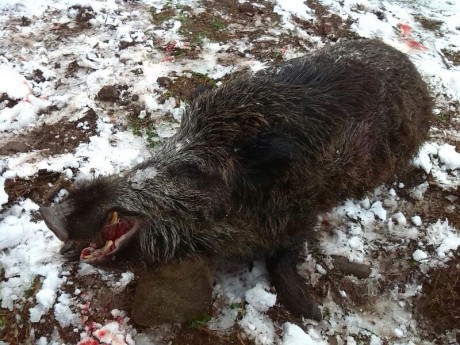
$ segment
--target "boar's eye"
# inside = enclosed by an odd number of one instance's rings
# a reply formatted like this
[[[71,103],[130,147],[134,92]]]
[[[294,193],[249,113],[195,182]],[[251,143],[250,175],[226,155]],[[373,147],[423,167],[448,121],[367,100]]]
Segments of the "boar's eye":
[[[169,167],[168,171],[171,177],[183,178],[190,179],[197,179],[203,176],[203,173],[197,165],[193,163],[189,162],[181,162],[173,166]]]

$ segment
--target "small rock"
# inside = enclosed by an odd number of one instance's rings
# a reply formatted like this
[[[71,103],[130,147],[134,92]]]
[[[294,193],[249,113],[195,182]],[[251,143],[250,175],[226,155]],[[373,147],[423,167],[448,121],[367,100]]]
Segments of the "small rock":
[[[164,265],[157,270],[149,268],[142,273],[135,295],[132,311],[132,318],[135,323],[142,326],[151,326],[166,323],[181,323],[188,322],[199,319],[208,314],[211,306],[214,274],[215,272],[215,267],[214,263],[200,259],[194,258],[190,258],[181,261]]]
[[[361,263],[351,262],[347,258],[339,256],[333,255],[332,257],[334,261],[334,267],[338,269],[341,272],[346,275],[352,275],[360,279],[368,278],[371,272],[371,268],[367,265]]]

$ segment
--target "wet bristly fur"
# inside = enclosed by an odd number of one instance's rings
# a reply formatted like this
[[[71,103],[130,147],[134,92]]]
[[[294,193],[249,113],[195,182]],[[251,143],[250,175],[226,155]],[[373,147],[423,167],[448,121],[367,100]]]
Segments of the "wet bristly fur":
[[[264,256],[281,300],[293,313],[319,318],[319,311],[308,298],[302,280],[295,269],[297,257],[305,241],[310,237],[318,215],[348,198],[360,198],[367,192],[403,173],[427,136],[432,104],[426,85],[409,59],[402,53],[376,40],[359,40],[336,44],[256,74],[237,77],[217,88],[200,94],[186,111],[178,132],[146,161],[122,176],[101,178],[76,189],[69,197],[73,210],[65,222],[71,238],[82,236],[82,231],[93,233],[99,231],[110,210],[139,218],[143,225],[138,239],[145,261],[165,261],[189,255],[202,255],[212,257],[235,257],[251,259]]]

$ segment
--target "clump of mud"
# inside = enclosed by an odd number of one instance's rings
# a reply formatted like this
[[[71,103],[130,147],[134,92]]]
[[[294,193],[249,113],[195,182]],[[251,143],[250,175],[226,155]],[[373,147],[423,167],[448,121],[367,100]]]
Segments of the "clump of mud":
[[[439,268],[434,268],[429,271],[429,278],[424,282],[421,296],[416,303],[416,311],[415,315],[435,339],[440,334],[460,329],[460,252],[457,256],[448,263],[445,267]],[[457,340],[460,336],[457,331]]]

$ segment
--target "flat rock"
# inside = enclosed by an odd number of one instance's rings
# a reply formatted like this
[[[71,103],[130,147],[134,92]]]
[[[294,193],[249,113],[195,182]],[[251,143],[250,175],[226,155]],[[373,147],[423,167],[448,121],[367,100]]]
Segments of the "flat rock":
[[[11,141],[0,147],[0,155],[8,155],[17,153],[22,152],[27,152],[29,149],[26,143],[25,143],[21,141]]]
[[[215,264],[209,260],[190,258],[164,265],[157,269],[148,268],[141,275],[135,295],[131,316],[134,322],[141,326],[151,326],[166,323],[183,323],[203,318],[204,315],[209,314],[212,300],[212,293],[215,268]]]
[[[332,256],[335,268],[345,275],[352,275],[360,279],[368,278],[371,272],[371,267],[365,264],[353,262],[350,261],[346,258],[341,256],[333,255]]]

